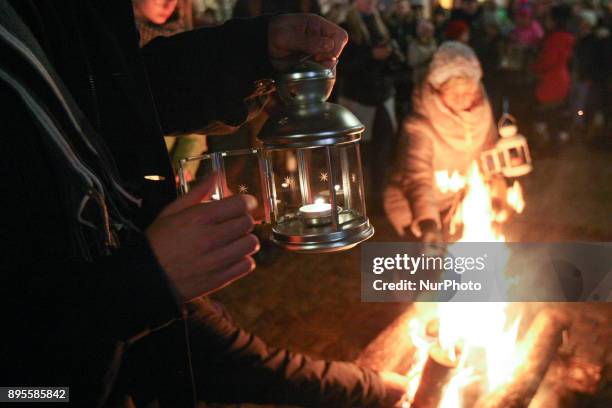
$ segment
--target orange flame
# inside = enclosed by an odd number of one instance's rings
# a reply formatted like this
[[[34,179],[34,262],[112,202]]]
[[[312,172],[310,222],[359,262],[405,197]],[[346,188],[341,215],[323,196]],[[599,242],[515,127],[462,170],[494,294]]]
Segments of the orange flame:
[[[517,348],[517,336],[519,319],[508,321],[508,303],[438,303],[437,308],[437,317],[439,321],[438,343],[447,354],[450,360],[457,361],[457,373],[447,385],[439,408],[456,408],[462,406],[462,390],[470,383],[480,380],[491,390],[510,380],[516,368],[514,359]],[[467,177],[459,181],[454,173],[451,177],[436,174],[439,191],[453,191],[453,187],[460,186],[467,189],[465,196],[457,208],[451,222],[451,231],[459,225],[463,225],[463,233],[458,242],[505,242],[504,235],[493,228],[495,217],[492,201],[491,189],[480,172],[477,163],[473,162]],[[525,203],[520,185],[516,180],[506,193],[506,204],[519,214],[525,209]],[[412,375],[420,374],[427,358],[427,350],[431,344],[415,340],[413,332],[413,343],[417,348],[416,361],[411,370]],[[475,351],[484,354],[485,370],[479,374],[468,358]],[[413,379],[408,390],[408,400],[412,398],[418,386]],[[457,345],[461,345],[461,355],[455,355]],[[454,251],[452,244],[448,252]],[[505,257],[509,255],[506,250]]]
[[[519,182],[515,180],[512,186],[507,191],[506,201],[511,208],[518,213],[522,213],[525,207],[525,202],[524,200],[522,188]]]
[[[434,175],[438,189],[443,193],[451,192],[455,193],[459,191],[465,187],[465,180],[456,169],[449,177],[449,171],[437,171]]]
[[[458,242],[505,242],[504,236],[494,231],[492,225],[495,218],[491,200],[491,190],[485,181],[479,170],[477,163],[473,162],[470,168],[466,182],[467,189],[467,193],[454,216],[451,223],[455,225],[463,224],[463,233]]]

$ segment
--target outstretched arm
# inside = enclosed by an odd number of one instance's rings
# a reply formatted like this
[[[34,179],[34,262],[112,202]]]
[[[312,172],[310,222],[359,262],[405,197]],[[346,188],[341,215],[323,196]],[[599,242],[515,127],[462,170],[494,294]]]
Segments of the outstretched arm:
[[[432,142],[428,134],[427,124],[418,120],[411,120],[405,123],[398,151],[398,171],[401,179],[400,185],[410,203],[413,216],[412,225],[412,231],[417,236],[421,235],[419,224],[427,219],[433,222],[440,228],[441,224],[434,191],[433,148]]]
[[[191,304],[192,312],[189,321],[189,328],[192,354],[198,397],[206,401],[228,403],[239,403],[244,402],[285,404],[310,407],[393,407],[388,399],[400,398],[381,376],[377,373],[348,362],[333,362],[313,359],[307,356],[282,349],[272,349],[257,337],[242,330],[220,312],[210,300],[202,299]]]

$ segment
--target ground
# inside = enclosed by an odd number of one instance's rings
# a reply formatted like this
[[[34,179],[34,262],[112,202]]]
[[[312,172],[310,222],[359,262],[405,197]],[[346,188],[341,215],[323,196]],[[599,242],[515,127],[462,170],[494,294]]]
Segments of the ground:
[[[271,264],[258,266],[254,273],[217,293],[214,297],[225,305],[238,323],[275,346],[286,347],[326,359],[354,360],[367,345],[388,325],[411,305],[398,303],[361,303],[360,298],[360,247],[344,252],[319,255],[304,255],[280,252]],[[587,241],[612,241],[612,152],[594,150],[582,145],[578,144],[564,147],[557,157],[535,157],[534,171],[524,179],[527,208],[523,214],[514,218],[506,231],[509,240],[524,242]],[[612,406],[612,401],[604,398],[611,395],[612,333],[612,304],[574,304],[563,306],[577,318],[571,336],[576,352],[607,366],[598,399],[602,405],[588,406]],[[372,215],[371,220],[377,230],[373,241],[397,241],[397,237],[383,215]]]

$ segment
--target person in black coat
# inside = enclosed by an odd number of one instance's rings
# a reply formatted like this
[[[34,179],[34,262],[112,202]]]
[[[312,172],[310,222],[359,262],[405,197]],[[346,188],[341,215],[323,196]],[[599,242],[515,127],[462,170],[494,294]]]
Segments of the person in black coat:
[[[0,343],[0,384],[11,386],[68,386],[73,407],[116,406],[130,400],[139,407],[155,403],[169,407],[195,406],[196,401],[269,402],[321,407],[364,406],[390,406],[401,397],[401,379],[346,363],[318,361],[289,351],[272,349],[251,334],[243,332],[202,296],[234,281],[254,268],[251,256],[257,249],[258,242],[250,233],[253,222],[247,212],[256,205],[252,197],[239,196],[212,203],[201,203],[211,192],[206,182],[177,200],[174,179],[162,136],[201,130],[218,132],[234,130],[262,105],[253,81],[273,75],[272,60],[286,58],[294,52],[306,52],[331,65],[346,42],[346,33],[317,16],[291,15],[230,22],[222,26],[156,39],[140,50],[131,1],[0,1],[0,113],[3,186],[1,239],[4,244],[0,275],[1,319],[4,328]],[[306,24],[310,28],[306,33],[297,31]]]

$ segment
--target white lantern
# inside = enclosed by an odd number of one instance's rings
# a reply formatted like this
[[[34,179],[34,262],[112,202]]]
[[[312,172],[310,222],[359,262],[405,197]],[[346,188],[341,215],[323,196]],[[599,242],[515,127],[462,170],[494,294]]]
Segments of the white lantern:
[[[494,148],[483,152],[480,158],[483,170],[487,176],[502,174],[506,177],[519,177],[529,173],[532,169],[532,163],[527,141],[523,135],[519,134],[516,119],[511,115],[506,113],[499,119],[498,128],[500,138]]]

